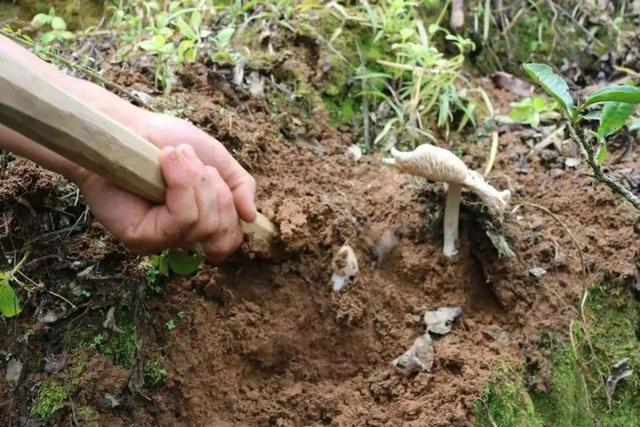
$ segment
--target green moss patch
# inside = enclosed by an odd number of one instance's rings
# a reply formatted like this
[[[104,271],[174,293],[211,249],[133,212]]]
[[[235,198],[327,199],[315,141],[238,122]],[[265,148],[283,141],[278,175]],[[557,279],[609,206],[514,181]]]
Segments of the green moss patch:
[[[524,426],[585,427],[596,425],[604,427],[633,426],[640,425],[640,378],[637,371],[640,367],[640,344],[637,333],[640,322],[640,305],[634,292],[622,286],[615,284],[594,286],[589,290],[583,312],[571,327],[572,339],[568,342],[550,334],[543,334],[540,343],[540,348],[551,364],[551,374],[546,383],[547,389],[544,393],[528,390],[520,374],[504,369],[499,369],[493,382],[486,386],[482,401],[478,402],[476,409],[477,419],[476,426],[488,427],[495,425]],[[625,358],[629,358],[629,367],[634,370],[633,374],[619,382],[613,395],[609,396],[605,384],[614,364]]]

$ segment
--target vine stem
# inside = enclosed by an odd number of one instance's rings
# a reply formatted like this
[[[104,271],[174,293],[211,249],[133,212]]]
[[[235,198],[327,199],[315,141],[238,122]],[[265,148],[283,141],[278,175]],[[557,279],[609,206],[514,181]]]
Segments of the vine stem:
[[[568,121],[568,127],[571,139],[574,141],[579,148],[583,156],[593,170],[595,178],[609,186],[611,190],[621,196],[627,201],[633,205],[636,209],[640,210],[640,198],[626,188],[617,180],[613,177],[604,173],[601,166],[596,159],[596,156],[593,147],[590,143],[579,137],[577,132],[570,118]]]

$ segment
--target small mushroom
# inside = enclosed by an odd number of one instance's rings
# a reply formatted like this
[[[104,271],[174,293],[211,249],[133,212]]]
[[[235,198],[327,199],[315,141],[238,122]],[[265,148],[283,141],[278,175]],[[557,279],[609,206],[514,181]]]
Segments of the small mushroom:
[[[428,333],[426,333],[417,338],[409,349],[404,354],[392,361],[392,366],[408,374],[416,372],[430,372],[434,362],[435,356],[435,352],[432,340]]]
[[[445,256],[450,257],[457,253],[456,245],[458,238],[459,210],[462,187],[466,187],[475,192],[494,214],[501,215],[506,207],[510,199],[510,190],[499,191],[485,181],[481,175],[467,167],[462,160],[448,150],[424,143],[411,152],[403,152],[391,148],[392,159],[385,159],[384,162],[396,168],[402,172],[425,178],[432,181],[446,182],[448,186],[444,217],[444,240],[443,251]]]
[[[357,258],[352,248],[348,244],[344,244],[335,255],[332,262],[333,273],[331,279],[334,292],[339,292],[347,283],[355,278],[359,271]]]

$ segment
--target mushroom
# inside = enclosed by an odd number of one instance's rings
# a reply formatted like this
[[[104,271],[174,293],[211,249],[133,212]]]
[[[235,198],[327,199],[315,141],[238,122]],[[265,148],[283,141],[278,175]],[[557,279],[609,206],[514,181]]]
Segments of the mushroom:
[[[422,177],[432,181],[447,182],[448,188],[444,216],[444,240],[443,251],[445,256],[450,257],[457,253],[456,245],[458,238],[459,210],[462,187],[465,186],[477,194],[494,214],[501,215],[506,207],[510,199],[510,190],[499,191],[485,181],[481,175],[467,167],[462,160],[448,150],[428,144],[424,144],[409,152],[401,152],[392,147],[391,152],[393,158],[383,161],[403,172]]]
[[[338,292],[351,280],[353,280],[359,271],[357,258],[352,248],[348,244],[344,244],[335,255],[332,262],[333,273],[331,278],[332,282],[333,291]]]

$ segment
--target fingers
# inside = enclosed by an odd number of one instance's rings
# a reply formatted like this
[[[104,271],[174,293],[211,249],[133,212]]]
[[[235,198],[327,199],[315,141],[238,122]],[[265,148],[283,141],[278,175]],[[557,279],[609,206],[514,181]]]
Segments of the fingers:
[[[138,223],[129,228],[122,239],[132,249],[138,252],[149,252],[170,247],[192,248],[195,242],[200,242],[207,258],[214,262],[219,262],[238,247],[242,240],[242,231],[231,191],[216,169],[205,165],[200,160],[190,145],[181,145],[177,147],[165,147],[159,160],[167,187],[164,206],[151,207]]]
[[[209,261],[217,263],[222,261],[242,243],[243,237],[243,233],[241,228],[232,193],[224,182],[215,168],[208,166],[206,168],[215,181],[221,183],[216,187],[218,214],[218,228],[216,232],[210,235],[208,239],[202,241],[201,244],[203,250]]]
[[[145,135],[151,142],[160,147],[170,145],[177,141],[184,141],[193,147],[199,158],[207,165],[215,167],[232,192],[235,206],[240,218],[248,223],[254,221],[256,216],[255,195],[256,184],[254,179],[232,156],[221,143],[186,121],[154,113],[149,113]]]

